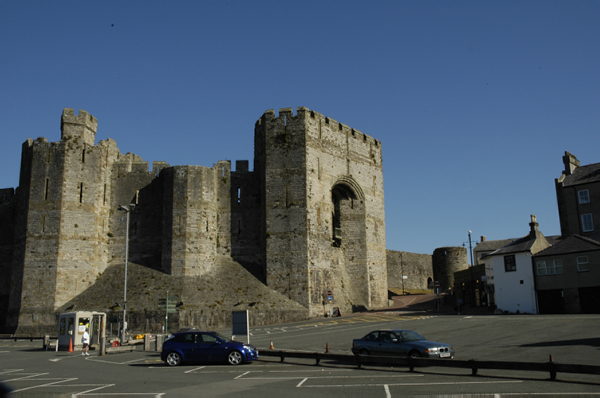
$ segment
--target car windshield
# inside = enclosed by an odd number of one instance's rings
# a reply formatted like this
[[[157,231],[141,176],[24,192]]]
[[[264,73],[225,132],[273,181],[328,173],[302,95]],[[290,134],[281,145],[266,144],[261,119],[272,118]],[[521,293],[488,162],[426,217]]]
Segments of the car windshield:
[[[398,334],[403,342],[411,341],[424,340],[425,338],[417,333],[413,331],[407,330],[403,330],[401,331],[397,331],[396,334]]]

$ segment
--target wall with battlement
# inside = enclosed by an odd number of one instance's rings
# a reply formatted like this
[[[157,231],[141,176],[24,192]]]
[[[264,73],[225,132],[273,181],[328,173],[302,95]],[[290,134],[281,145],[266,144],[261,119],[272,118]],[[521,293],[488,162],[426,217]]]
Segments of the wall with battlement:
[[[263,185],[265,217],[267,285],[308,307],[312,315],[323,314],[327,290],[333,292],[336,306],[347,312],[360,307],[374,308],[387,305],[387,278],[385,270],[385,230],[381,157],[381,144],[376,140],[307,108],[299,107],[295,116],[291,108],[281,108],[277,117],[273,110],[268,110],[256,124],[255,163],[259,175],[264,175]]]
[[[212,166],[170,166],[164,162],[154,162],[152,167],[138,155],[120,152],[115,141],[110,139],[94,143],[99,121],[85,111],[65,108],[61,117],[61,140],[49,143],[44,137],[23,143],[20,185],[17,191],[0,191],[8,200],[0,204],[0,216],[15,228],[0,236],[0,266],[10,274],[11,284],[7,325],[21,330],[41,330],[55,322],[55,311],[88,290],[109,267],[124,263],[126,234],[129,229],[129,261],[176,278],[200,278],[214,271],[216,256],[229,256],[270,288],[301,304],[311,316],[321,316],[327,311],[326,292],[333,291],[334,305],[346,313],[359,308],[374,308],[387,306],[387,279],[381,142],[308,108],[298,107],[295,115],[291,107],[267,111],[255,124],[255,171],[249,171],[248,161],[238,161],[234,172],[229,161],[220,161]],[[128,226],[127,214],[118,209],[132,205]]]

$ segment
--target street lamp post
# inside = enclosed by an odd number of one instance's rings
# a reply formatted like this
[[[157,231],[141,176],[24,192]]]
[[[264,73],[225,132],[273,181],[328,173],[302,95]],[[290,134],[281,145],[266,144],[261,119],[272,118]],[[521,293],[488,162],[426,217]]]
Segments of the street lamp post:
[[[129,206],[121,205],[118,209],[126,213],[126,230],[125,253],[125,257],[124,280],[124,288],[123,311],[123,321],[121,339],[121,345],[125,344],[126,322],[127,293],[127,275],[128,261],[129,239],[129,234],[130,212],[135,208],[135,204],[130,204]]]
[[[472,231],[470,229],[468,232],[469,243],[469,247],[471,262],[471,267],[474,266],[473,259],[473,254],[471,240],[471,235]]]

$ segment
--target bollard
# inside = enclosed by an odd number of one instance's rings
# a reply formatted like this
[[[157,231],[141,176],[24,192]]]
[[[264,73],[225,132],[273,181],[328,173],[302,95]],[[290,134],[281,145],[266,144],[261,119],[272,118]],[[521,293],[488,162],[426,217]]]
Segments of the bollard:
[[[157,334],[156,337],[156,351],[162,351],[163,344],[165,340],[165,335],[163,334]]]
[[[329,353],[330,352],[329,348],[329,344],[327,342],[326,344],[326,351],[324,352]]]

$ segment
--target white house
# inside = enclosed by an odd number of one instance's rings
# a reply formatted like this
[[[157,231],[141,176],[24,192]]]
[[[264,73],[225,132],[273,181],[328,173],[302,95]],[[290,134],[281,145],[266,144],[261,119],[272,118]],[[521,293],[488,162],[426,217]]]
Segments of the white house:
[[[546,248],[551,245],[538,228],[535,215],[532,214],[529,234],[508,244],[484,257],[486,268],[492,271],[495,294],[495,302],[498,309],[512,313],[538,313],[538,309],[535,290],[532,255]]]

